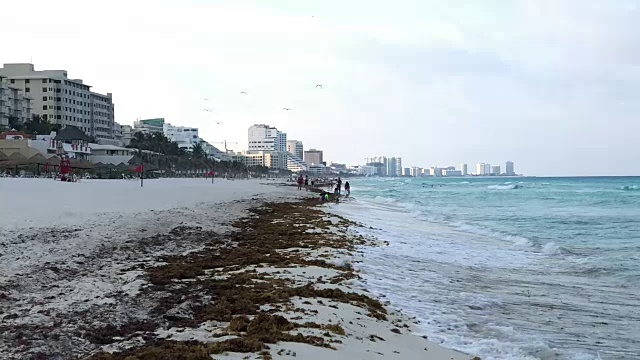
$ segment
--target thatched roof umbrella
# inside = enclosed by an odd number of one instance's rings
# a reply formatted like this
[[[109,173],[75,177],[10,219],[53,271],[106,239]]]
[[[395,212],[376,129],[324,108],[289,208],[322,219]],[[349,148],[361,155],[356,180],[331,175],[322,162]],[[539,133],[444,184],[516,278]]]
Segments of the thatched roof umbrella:
[[[47,162],[47,158],[42,154],[40,153],[36,153],[28,159],[31,164],[44,164]]]
[[[56,166],[60,165],[60,159],[59,157],[55,155],[52,155],[48,157],[46,161],[47,164]]]
[[[8,156],[8,161],[14,164],[15,165],[20,165],[29,164],[29,161],[27,157],[18,152],[15,152]]]
[[[23,155],[18,152],[14,152],[8,156],[6,161],[4,161],[0,162],[0,166],[4,168],[11,168],[23,165],[26,165],[30,163],[28,159]]]
[[[95,166],[92,163],[86,160],[70,159],[70,165],[72,168],[87,169],[91,169]]]

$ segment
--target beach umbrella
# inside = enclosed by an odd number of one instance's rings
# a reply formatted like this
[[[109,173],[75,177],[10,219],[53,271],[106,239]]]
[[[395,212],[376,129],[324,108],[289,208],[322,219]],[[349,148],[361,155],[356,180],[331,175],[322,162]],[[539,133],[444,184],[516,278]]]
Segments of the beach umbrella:
[[[14,165],[22,165],[27,164],[29,163],[29,159],[25,157],[25,156],[18,152],[15,152],[8,156],[8,162],[10,162]]]
[[[70,159],[70,166],[73,168],[86,169],[90,169],[94,167],[94,165],[90,162],[86,160],[72,159]]]
[[[60,158],[57,156],[52,154],[52,155],[47,158],[46,162],[47,164],[56,166],[60,165]]]
[[[44,164],[47,162],[47,158],[42,154],[40,153],[36,153],[28,159],[29,163],[34,164]]]

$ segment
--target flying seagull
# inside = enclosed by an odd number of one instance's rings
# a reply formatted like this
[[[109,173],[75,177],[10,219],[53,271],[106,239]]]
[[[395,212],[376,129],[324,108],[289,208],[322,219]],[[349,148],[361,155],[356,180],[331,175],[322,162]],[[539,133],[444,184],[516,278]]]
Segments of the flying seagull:
[[[239,93],[246,95],[247,95],[247,93],[243,91]]]
[[[314,87],[318,88],[317,87],[323,88],[323,86],[319,84]]]
[[[204,109],[204,111],[211,112],[213,112],[213,109]]]
[[[290,108],[283,107],[283,110],[288,111],[293,110]]]

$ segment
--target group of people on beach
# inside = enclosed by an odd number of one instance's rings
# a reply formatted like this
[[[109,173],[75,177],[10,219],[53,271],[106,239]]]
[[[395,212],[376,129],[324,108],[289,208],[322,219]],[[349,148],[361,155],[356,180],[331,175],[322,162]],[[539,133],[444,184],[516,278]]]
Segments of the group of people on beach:
[[[323,181],[322,185],[327,185],[333,192],[333,193],[337,203],[339,198],[342,195],[342,187],[343,183],[341,178],[339,176],[338,179],[331,179]],[[304,188],[308,191],[310,185],[313,189],[320,183],[320,179],[310,180],[308,176],[303,176],[301,173],[296,180],[298,187],[300,191]],[[324,191],[323,190],[319,199],[323,202],[329,201],[329,196],[330,192]],[[348,180],[344,185],[345,197],[349,198],[351,189]]]

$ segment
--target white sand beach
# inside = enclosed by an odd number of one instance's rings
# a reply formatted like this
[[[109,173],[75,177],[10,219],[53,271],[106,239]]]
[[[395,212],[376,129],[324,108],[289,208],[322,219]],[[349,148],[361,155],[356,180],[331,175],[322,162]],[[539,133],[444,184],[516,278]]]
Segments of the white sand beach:
[[[208,321],[188,326],[171,326],[193,322],[185,321],[204,300],[182,300],[163,315],[167,322],[154,318],[153,307],[158,308],[158,296],[167,295],[148,272],[171,264],[172,260],[201,252],[209,246],[204,240],[217,239],[221,244],[230,244],[222,238],[235,231],[231,223],[250,214],[246,211],[267,202],[294,201],[306,193],[256,180],[240,181],[181,179],[146,180],[143,189],[137,181],[105,181],[91,180],[78,183],[64,183],[41,179],[0,179],[0,353],[8,359],[31,357],[58,359],[73,357],[85,358],[100,351],[116,356],[119,352],[141,346],[150,339],[172,341],[197,341],[205,345],[246,336],[247,329],[230,331],[230,322]],[[446,349],[414,334],[414,323],[403,314],[390,312],[384,316],[363,303],[367,299],[338,300],[333,292],[324,292],[333,296],[292,296],[286,306],[265,303],[259,307],[272,318],[283,317],[288,324],[299,324],[286,331],[326,345],[315,346],[308,343],[281,341],[260,352],[223,352],[210,355],[214,359],[351,359],[397,359],[470,360],[472,356]],[[279,248],[281,254],[291,254],[307,264],[276,265],[260,264],[207,270],[194,277],[170,278],[166,286],[179,286],[193,281],[248,276],[254,276],[253,283],[276,281],[295,288],[308,286],[315,291],[334,289],[342,296],[349,293],[370,296],[356,278],[350,277],[354,252],[332,247],[310,247]],[[319,228],[315,224],[294,223],[310,236],[343,239],[351,235],[344,220],[327,215],[323,221],[330,225]],[[110,335],[90,334],[91,329],[117,328],[135,319],[137,324],[153,318],[153,327],[138,327],[130,333],[111,329]],[[337,265],[330,267],[311,265],[315,262]],[[247,319],[253,321],[258,317],[252,314]]]

